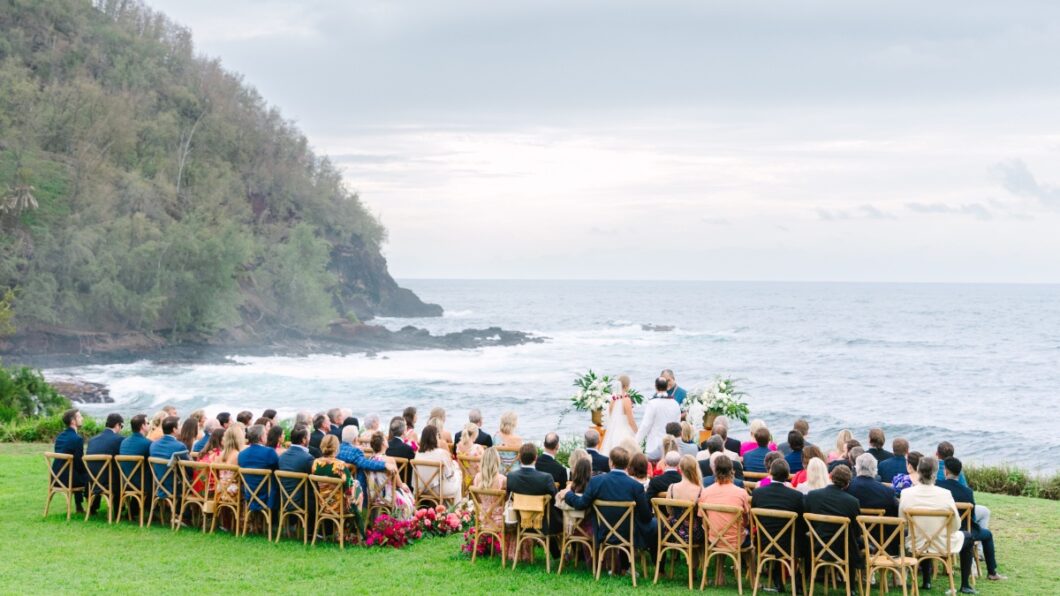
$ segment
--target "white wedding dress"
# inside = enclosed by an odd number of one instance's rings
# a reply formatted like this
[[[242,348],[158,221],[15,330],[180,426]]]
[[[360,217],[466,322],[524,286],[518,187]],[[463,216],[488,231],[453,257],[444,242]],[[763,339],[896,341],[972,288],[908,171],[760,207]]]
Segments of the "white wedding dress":
[[[605,427],[606,429],[604,440],[600,449],[600,453],[607,456],[612,448],[619,446],[626,438],[635,439],[636,434],[632,428],[626,415],[623,410],[621,400],[613,399],[609,406],[609,412]]]

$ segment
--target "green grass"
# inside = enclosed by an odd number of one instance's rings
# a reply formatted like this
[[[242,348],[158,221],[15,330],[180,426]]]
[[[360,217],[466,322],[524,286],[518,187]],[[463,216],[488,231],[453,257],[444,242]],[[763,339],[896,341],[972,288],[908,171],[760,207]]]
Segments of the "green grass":
[[[475,593],[504,592],[537,593],[591,593],[630,592],[629,578],[603,578],[597,583],[581,568],[560,576],[545,574],[543,561],[502,571],[497,560],[481,559],[473,565],[459,553],[462,537],[427,539],[401,550],[350,548],[343,552],[331,544],[306,547],[292,540],[270,545],[261,537],[235,538],[226,534],[206,535],[186,529],[176,533],[158,526],[143,529],[126,522],[108,526],[101,515],[90,521],[66,521],[62,501],[56,501],[47,519],[42,519],[46,472],[41,454],[47,447],[41,444],[0,445],[0,544],[5,545],[0,559],[0,594],[84,593],[149,591],[164,593],[317,593],[330,590],[358,593]],[[993,510],[992,526],[997,536],[1001,571],[1011,579],[1002,583],[979,582],[981,594],[1054,594],[1060,584],[1060,502],[994,495],[981,495],[981,502]],[[656,588],[644,580],[637,591],[678,593],[687,592],[679,577],[669,581],[663,577]],[[708,588],[709,592],[736,592],[734,587],[722,589]],[[929,594],[943,594],[942,581]]]

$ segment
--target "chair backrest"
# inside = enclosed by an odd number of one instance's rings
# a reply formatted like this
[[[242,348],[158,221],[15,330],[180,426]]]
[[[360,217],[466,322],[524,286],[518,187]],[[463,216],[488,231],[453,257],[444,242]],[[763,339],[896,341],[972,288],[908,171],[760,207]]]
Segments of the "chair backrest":
[[[46,452],[44,455],[49,472],[49,487],[65,489],[73,487],[73,455],[50,452]]]
[[[960,524],[963,529],[968,532],[972,531],[974,509],[974,505],[972,503],[960,502],[956,504],[960,520]]]
[[[952,551],[952,535],[949,529],[954,513],[948,509],[933,509],[911,508],[905,510],[904,514],[908,525],[908,529],[914,557],[920,558],[925,555],[948,556]]]
[[[119,473],[122,493],[135,494],[141,494],[143,491],[142,485],[145,459],[141,456],[125,455],[114,456],[114,461]]]
[[[596,526],[604,530],[604,535],[601,544],[618,544],[632,548],[634,544],[634,514],[636,503],[632,501],[611,501],[595,500],[592,505]],[[621,514],[613,524],[604,515],[604,509],[622,509]]]
[[[414,491],[417,501],[421,499],[436,501],[441,504],[441,483],[443,463],[438,461],[414,459],[409,463],[412,467],[414,480]]]
[[[88,477],[88,483],[96,489],[103,490],[111,490],[110,482],[111,476],[111,468],[114,456],[106,454],[100,454],[98,455],[84,455],[83,459]]]
[[[906,543],[906,521],[900,518],[874,515],[859,515],[857,519],[864,541],[864,557],[866,561],[871,560],[874,555],[878,561],[884,556],[889,566],[900,567]]]
[[[233,464],[213,463],[211,466],[218,479],[217,488],[214,494],[214,498],[216,502],[221,503],[226,501],[230,504],[234,501],[241,502],[242,498],[238,496],[242,491],[242,482],[239,471],[239,467]],[[236,486],[238,490],[234,499],[231,494],[227,492],[227,488],[232,485]],[[229,480],[224,480],[227,475]]]
[[[755,550],[762,556],[767,556],[783,559],[793,559],[795,555],[796,524],[798,516],[796,512],[764,508],[751,508],[751,519],[755,532]],[[771,524],[774,528],[770,531]],[[772,520],[772,524],[766,522]]]
[[[750,495],[754,490],[758,488],[759,484],[760,483],[752,481],[746,480],[743,483],[743,487],[747,492]]]
[[[872,508],[860,508],[860,514],[863,516],[884,516],[886,513],[886,509]]]
[[[272,471],[267,469],[244,468],[240,467],[239,472],[241,479],[245,501],[251,508],[270,509],[268,501],[269,497],[269,489],[271,482]]]
[[[696,518],[696,504],[692,501],[657,497],[650,500],[658,522],[657,531],[657,542],[659,546],[671,546],[684,548],[691,544]],[[684,535],[680,532],[684,528]]]
[[[849,533],[850,518],[838,516],[805,513],[804,518],[809,529],[811,554],[813,559],[840,563],[849,561],[849,543],[847,537]],[[835,526],[836,530],[826,541],[821,531],[823,526]]]
[[[161,498],[166,499],[175,499],[177,494],[177,466],[170,466],[171,460],[164,458],[149,457],[147,461],[151,471],[154,486]]]
[[[505,501],[505,490],[471,487],[469,491],[475,512],[475,524],[479,532],[486,530],[503,532],[504,526],[502,513]],[[498,524],[497,520],[501,520]]]
[[[213,471],[209,463],[187,460],[178,460],[178,465],[180,472],[181,483],[183,487],[183,499],[198,502],[207,502],[210,498],[210,491],[213,484]],[[198,489],[195,485],[201,482],[202,487]]]
[[[750,480],[755,481],[764,479],[770,476],[768,472],[754,472],[745,470],[743,475],[745,481]]]
[[[276,470],[274,474],[276,478],[279,492],[279,503],[280,511],[286,511],[305,512],[308,500],[308,483],[309,475],[304,473]],[[297,504],[299,493],[301,493],[301,505]]]
[[[740,507],[708,503],[699,503],[707,546],[708,550],[723,552],[739,552],[741,547],[744,520],[743,511]],[[712,524],[709,512],[719,513],[721,518],[717,524]],[[735,527],[735,541],[730,534]]]
[[[512,507],[516,514],[519,526],[524,530],[539,530],[543,527],[548,528],[550,520],[550,504],[552,499],[551,495],[529,495],[517,493],[512,493]]]
[[[518,460],[518,454],[519,450],[516,448],[504,447],[500,447],[496,449],[500,458],[501,466],[500,473],[507,476]]]
[[[467,491],[474,479],[474,477],[477,473],[477,469],[481,463],[481,457],[473,457],[461,454],[456,456],[462,471],[464,490]]]
[[[328,476],[310,475],[308,479],[314,495],[317,516],[332,517],[345,515],[346,509],[344,498],[344,480]]]
[[[393,460],[397,469],[398,474],[404,479],[409,478],[408,474],[410,469],[410,460],[406,458],[398,457],[393,457],[388,456],[392,460]]]

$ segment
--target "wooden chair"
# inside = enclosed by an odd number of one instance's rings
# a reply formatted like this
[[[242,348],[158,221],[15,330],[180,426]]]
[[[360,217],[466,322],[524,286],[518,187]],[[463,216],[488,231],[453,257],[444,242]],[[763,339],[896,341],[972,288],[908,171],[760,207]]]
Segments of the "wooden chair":
[[[327,476],[310,475],[308,480],[313,492],[316,510],[315,520],[311,544],[315,545],[321,526],[326,522],[330,522],[335,527],[340,550],[345,548],[347,523],[356,523],[356,514],[348,509],[344,490],[345,484],[343,480]],[[356,532],[354,532],[354,542],[358,541]]]
[[[809,529],[811,563],[808,581],[808,595],[812,596],[814,590],[816,577],[819,570],[826,569],[839,574],[844,580],[846,596],[850,596],[852,581],[850,563],[849,543],[848,539],[850,520],[846,517],[805,513],[804,518]],[[823,539],[818,526],[826,524],[836,526],[836,532],[827,540]],[[827,593],[827,580],[824,588]]]
[[[885,593],[888,576],[892,573],[902,589],[903,596],[908,596],[907,574],[915,583],[917,559],[905,555],[906,543],[906,522],[902,518],[870,515],[858,515],[857,520],[862,532],[864,543],[864,559],[866,568],[864,582],[864,594],[868,596],[871,592],[871,580],[878,571],[882,571],[879,582],[881,596]]]
[[[442,495],[442,475],[444,464],[436,461],[413,459],[410,463],[412,469],[415,506],[418,509],[429,503],[433,506],[442,505],[445,501]]]
[[[502,568],[506,567],[506,549],[505,526],[503,522],[497,524],[494,520],[502,517],[506,491],[502,490],[486,489],[471,487],[469,491],[475,513],[475,536],[472,548],[472,564],[476,559],[479,542],[484,536],[492,536],[500,543],[501,547]]]
[[[118,471],[120,485],[118,503],[115,519],[120,520],[123,506],[128,502],[136,502],[138,511],[140,528],[144,526],[144,513],[146,496],[144,486],[148,479],[144,469],[145,459],[140,456],[127,456],[119,455],[114,457],[114,464]],[[132,515],[132,509],[130,505],[128,509],[131,521]]]
[[[48,469],[49,477],[46,502],[43,516],[47,517],[52,498],[57,494],[62,494],[66,500],[67,508],[67,520],[71,520],[73,509],[75,493],[83,492],[85,487],[73,487],[74,471],[73,467],[74,457],[70,454],[62,454],[48,451],[44,455]]]
[[[948,576],[951,592],[955,594],[954,569],[954,554],[952,550],[952,535],[949,529],[954,515],[951,510],[911,508],[905,510],[904,514],[908,529],[912,548],[912,555],[916,560],[917,565],[924,561],[939,561],[943,566]]]
[[[636,587],[636,550],[634,537],[636,529],[634,512],[637,503],[633,501],[611,501],[595,500],[592,505],[596,524],[604,529],[604,536],[602,542],[597,542],[596,569],[595,579],[599,580],[607,552],[626,554],[630,562],[633,587]],[[615,523],[609,522],[603,514],[604,509],[619,509],[623,511]]]
[[[386,456],[394,462],[398,472],[399,477],[411,487],[414,479],[411,476],[411,469],[410,460],[406,458]]]
[[[657,585],[661,568],[666,554],[671,554],[671,578],[677,561],[676,555],[683,557],[688,568],[688,588],[693,590],[694,564],[694,530],[696,526],[696,502],[658,497],[652,499],[651,503],[657,520],[657,542],[655,572],[653,583]],[[671,517],[675,518],[672,522]]]
[[[597,546],[595,540],[595,535],[590,526],[587,530],[582,522],[584,518],[575,518],[571,516],[569,511],[563,511],[564,518],[563,525],[560,559],[557,575],[562,573],[568,548],[570,548],[572,560],[580,545],[587,552],[590,563],[590,572],[595,574],[596,564],[596,554]]]
[[[224,511],[229,511],[233,519],[233,535],[238,536],[240,535],[244,504],[242,482],[239,466],[220,463],[213,463],[211,467],[218,480],[214,494],[213,518],[210,529],[211,533],[215,532],[217,524]],[[238,488],[234,494],[227,491],[228,487],[233,485]]]
[[[498,447],[496,449],[500,458],[501,464],[500,473],[507,476],[518,461],[518,448]]]
[[[516,567],[519,559],[518,554],[524,542],[530,542],[530,562],[533,563],[534,553],[533,544],[541,544],[544,549],[546,562],[546,573],[550,573],[551,556],[549,546],[549,542],[553,535],[549,533],[552,495],[528,495],[512,493],[513,508],[517,519],[515,543],[513,562],[513,571]]]
[[[481,457],[473,457],[465,455],[458,455],[457,458],[462,474],[462,495],[466,496],[481,463]]]
[[[244,537],[248,534],[251,517],[255,513],[261,514],[268,540],[272,542],[272,511],[269,504],[272,476],[272,470],[245,468],[240,467],[239,471],[244,497],[242,527],[242,533]]]
[[[753,587],[753,596],[756,596],[761,584],[761,574],[768,564],[780,565],[790,578],[792,596],[796,593],[796,578],[799,571],[795,542],[797,532],[796,527],[798,516],[796,512],[762,508],[751,508],[751,520],[754,530],[755,551],[757,558]],[[770,531],[769,526],[762,521],[771,518],[774,527],[781,526],[776,531]]]
[[[743,473],[743,478],[745,483],[748,481],[759,481],[770,476],[768,472],[751,472],[745,470]]]
[[[180,523],[178,512],[177,494],[179,494],[178,467],[170,465],[170,459],[150,457],[147,460],[153,480],[153,485],[147,525],[151,526],[156,507],[159,511],[160,521],[162,517],[162,512],[167,508],[170,513],[170,525],[175,531]],[[168,481],[169,487],[165,486]]]
[[[107,518],[108,524],[113,522],[113,518],[115,499],[115,491],[112,485],[112,476],[113,456],[103,454],[99,455],[87,455],[83,456],[87,476],[86,489],[87,497],[85,505],[85,522],[90,518],[93,504],[97,498],[105,500],[107,505]]]
[[[179,516],[181,520],[185,519],[185,514],[189,508],[197,508],[201,519],[202,532],[206,533],[208,515],[213,509],[213,501],[211,491],[211,487],[215,486],[215,479],[210,464],[191,460],[181,460],[177,462],[179,467],[181,484],[183,488]],[[201,480],[202,488],[198,490],[195,486]]]
[[[289,518],[294,518],[303,532],[303,544],[307,544],[309,531],[308,522],[309,518],[308,507],[309,499],[308,474],[278,470],[274,472],[279,496],[278,521],[275,541],[280,542],[281,534],[286,528],[285,523]],[[288,480],[292,485],[290,489],[283,481]],[[297,504],[300,499],[301,505]]]
[[[754,490],[758,488],[759,484],[758,482],[751,481],[746,479],[743,483],[743,487],[750,496]]]
[[[971,533],[973,530],[974,508],[973,503],[959,502],[955,504],[959,513],[960,524],[964,531]],[[973,558],[974,572],[970,574],[970,581],[973,588],[975,587],[977,577],[982,576],[982,562],[979,549],[978,544],[973,544]],[[973,541],[977,543],[980,541]]]
[[[380,495],[373,492],[372,487],[372,483],[368,483],[368,489],[365,495],[368,505],[366,518],[369,523],[377,516],[382,514],[393,515],[394,507],[393,499],[396,492],[396,482],[393,476],[387,475],[384,491],[388,491],[391,496],[388,501],[384,495]]]
[[[705,545],[700,590],[705,589],[709,565],[712,559],[717,558],[717,569],[715,575],[715,586],[721,586],[724,579],[722,563],[724,557],[732,560],[737,583],[738,593],[742,594],[743,552],[748,549],[743,546],[744,514],[740,507],[706,503],[700,503],[699,507],[704,531]],[[717,526],[712,527],[708,512],[722,513],[727,518]],[[735,527],[737,538],[735,544],[727,535]]]

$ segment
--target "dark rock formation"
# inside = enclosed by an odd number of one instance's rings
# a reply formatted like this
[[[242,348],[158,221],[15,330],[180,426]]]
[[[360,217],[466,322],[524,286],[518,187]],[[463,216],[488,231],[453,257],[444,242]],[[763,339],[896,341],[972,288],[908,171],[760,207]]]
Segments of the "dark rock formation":
[[[400,317],[428,317],[441,316],[443,312],[442,306],[425,303],[410,290],[400,287],[388,272],[386,260],[378,250],[367,247],[359,237],[353,236],[348,243],[335,246],[332,251],[329,270],[338,277],[339,283],[335,304],[340,314],[345,315],[351,311],[361,320],[368,320],[375,316]]]
[[[109,389],[103,384],[88,382],[76,379],[68,380],[53,380],[49,382],[58,392],[68,398],[71,402],[91,404],[113,403],[115,401],[110,396]]]

